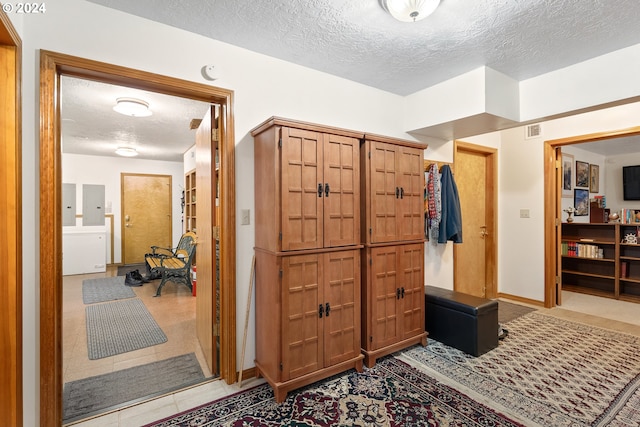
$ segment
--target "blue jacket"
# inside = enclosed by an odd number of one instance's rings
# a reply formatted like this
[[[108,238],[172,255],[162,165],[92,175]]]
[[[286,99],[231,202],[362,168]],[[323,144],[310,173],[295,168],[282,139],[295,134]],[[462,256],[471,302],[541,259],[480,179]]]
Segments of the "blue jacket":
[[[441,169],[441,220],[439,230],[438,243],[445,243],[449,240],[455,243],[462,243],[462,219],[460,203],[457,187],[449,165],[443,165]]]

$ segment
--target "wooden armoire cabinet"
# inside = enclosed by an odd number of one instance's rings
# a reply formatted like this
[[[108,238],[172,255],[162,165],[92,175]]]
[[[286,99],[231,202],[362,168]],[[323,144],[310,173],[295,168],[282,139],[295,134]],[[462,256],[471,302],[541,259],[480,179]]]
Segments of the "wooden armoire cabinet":
[[[426,346],[424,284],[424,243],[425,239],[424,210],[424,150],[427,146],[419,143],[379,136],[367,135],[361,147],[361,209],[363,221],[362,238],[364,245],[362,261],[362,343],[366,366],[373,366],[377,358],[419,343]]]
[[[256,367],[258,375],[264,377],[273,388],[277,402],[283,401],[289,391],[352,368],[362,371],[363,357],[361,353],[361,286],[360,177],[360,141],[363,135],[356,132],[273,117],[253,129],[255,170],[256,266]]]

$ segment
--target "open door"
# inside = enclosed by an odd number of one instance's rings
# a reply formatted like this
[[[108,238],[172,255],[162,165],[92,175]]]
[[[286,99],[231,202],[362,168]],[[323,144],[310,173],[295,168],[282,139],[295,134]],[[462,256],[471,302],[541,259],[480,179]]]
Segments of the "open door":
[[[217,310],[217,298],[219,286],[219,224],[217,189],[218,189],[216,160],[218,156],[218,149],[217,126],[214,121],[216,106],[212,105],[200,124],[196,132],[196,179],[197,223],[205,226],[198,227],[194,230],[198,236],[196,254],[197,264],[196,309],[196,320],[197,336],[207,361],[208,366],[213,375],[219,375],[218,362],[218,347],[217,340],[219,328],[219,322]],[[210,262],[201,262],[206,259]]]

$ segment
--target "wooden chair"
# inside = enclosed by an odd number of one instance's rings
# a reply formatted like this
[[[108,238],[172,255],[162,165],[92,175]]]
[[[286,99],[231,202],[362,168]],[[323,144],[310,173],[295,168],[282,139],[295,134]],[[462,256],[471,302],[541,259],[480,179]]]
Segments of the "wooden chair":
[[[192,291],[191,272],[191,267],[196,251],[196,235],[192,232],[187,232],[181,238],[176,248],[164,248],[156,246],[152,246],[152,253],[145,254],[145,260],[147,271],[147,277],[153,279],[162,278],[161,282],[156,291],[156,297],[161,295],[161,291],[167,281],[182,282]]]

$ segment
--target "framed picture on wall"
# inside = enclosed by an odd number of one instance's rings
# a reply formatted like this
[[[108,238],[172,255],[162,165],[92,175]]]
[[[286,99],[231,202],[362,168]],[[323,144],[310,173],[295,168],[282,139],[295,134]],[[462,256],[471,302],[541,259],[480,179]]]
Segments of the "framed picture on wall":
[[[576,210],[573,216],[587,216],[589,213],[589,190],[585,189],[579,189],[575,188],[574,191],[574,207]]]
[[[590,163],[589,180],[589,191],[592,193],[598,193],[599,191],[599,165],[591,164]]]
[[[573,197],[573,172],[574,156],[566,153],[562,153],[562,198],[569,198]]]
[[[589,163],[580,161],[576,161],[576,178],[575,187],[589,187]]]

